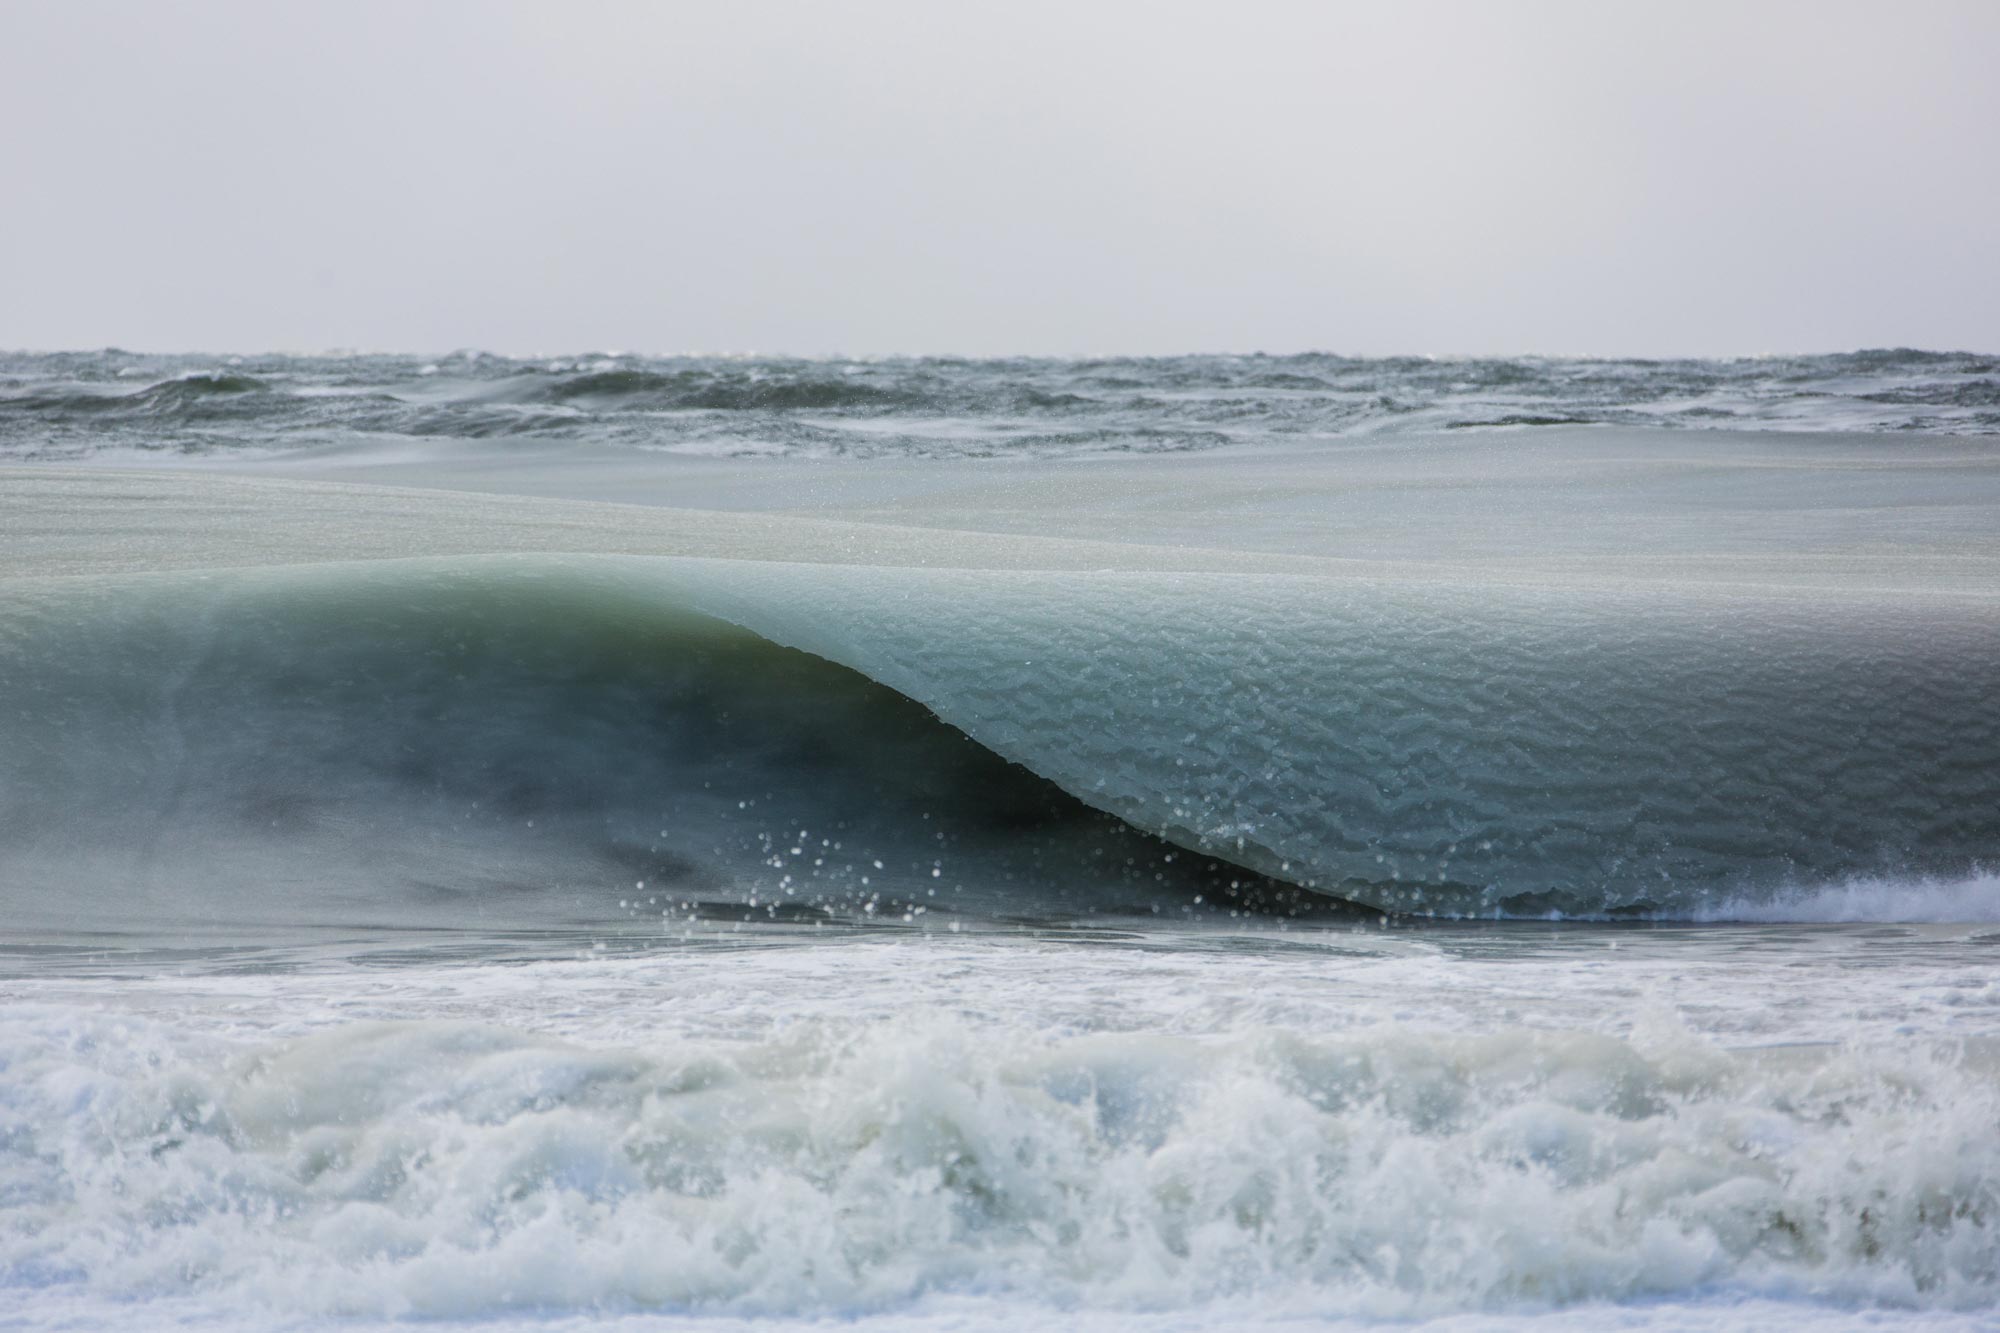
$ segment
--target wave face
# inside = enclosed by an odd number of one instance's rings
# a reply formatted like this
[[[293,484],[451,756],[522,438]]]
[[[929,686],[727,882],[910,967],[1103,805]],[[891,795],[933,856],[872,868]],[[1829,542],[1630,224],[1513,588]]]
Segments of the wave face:
[[[1023,916],[1189,910],[1198,900],[1298,907],[1296,891],[1395,913],[1692,917],[1768,911],[1797,887],[1866,877],[1967,876],[2000,844],[2000,627],[1978,607],[1776,597],[1663,597],[1210,574],[1032,573],[673,558],[474,557],[57,584],[11,602],[0,681],[12,703],[0,805],[16,835],[0,853],[15,884],[38,884],[22,922],[82,930],[90,919],[529,927],[662,917],[717,904],[778,914]]]
[[[1965,875],[2000,844],[2000,718],[1993,707],[2000,628],[1984,608],[1782,597],[1689,597],[1521,588],[1359,584],[1229,576],[1048,575],[1031,583],[972,574],[819,572],[801,591],[790,578],[751,567],[732,580],[748,619],[778,638],[850,663],[924,701],[974,736],[1143,828],[1276,876],[1389,911],[1445,914],[1698,915],[1722,897],[1772,899],[1793,886],[1869,875]]]
[[[205,455],[323,447],[329,443],[514,439],[700,454],[820,457],[1057,457],[1083,454],[1179,452],[1337,437],[1593,424],[1659,428],[1991,434],[2000,430],[2000,361],[1990,356],[1897,349],[1811,357],[1662,361],[1221,356],[1138,359],[970,361],[930,358],[841,361],[604,355],[521,360],[472,352],[435,360],[400,356],[178,358],[117,352],[0,355],[0,457],[53,460],[132,452]]]
[[[0,683],[16,711],[4,726],[9,761],[0,780],[0,871],[20,901],[13,925],[73,934],[364,925],[496,932],[645,926],[706,913],[789,921],[1047,918],[1107,911],[1153,914],[1213,902],[1296,911],[1310,896],[1242,867],[1177,848],[1082,803],[1048,781],[974,743],[904,696],[850,671],[691,610],[669,584],[544,562],[494,569],[474,562],[412,569],[338,569],[112,588],[19,608],[7,619]]]

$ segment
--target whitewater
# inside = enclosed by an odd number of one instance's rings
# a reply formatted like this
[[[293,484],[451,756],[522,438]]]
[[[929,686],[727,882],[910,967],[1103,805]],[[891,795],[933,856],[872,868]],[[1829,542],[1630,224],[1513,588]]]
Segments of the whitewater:
[[[1897,350],[1731,362],[1357,360],[1330,356],[1011,361],[591,357],[159,357],[113,352],[0,355],[0,1322],[19,1328],[810,1327],[1990,1328],[2000,1292],[2000,360]]]

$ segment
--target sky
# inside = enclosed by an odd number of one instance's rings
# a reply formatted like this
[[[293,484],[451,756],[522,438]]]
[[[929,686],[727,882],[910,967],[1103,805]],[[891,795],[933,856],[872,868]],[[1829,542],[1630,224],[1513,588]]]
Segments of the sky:
[[[610,3],[0,0],[0,347],[209,351],[328,350],[989,355],[1328,350],[1353,354],[1740,355],[1900,345],[2000,351],[2000,0],[1269,3],[972,3]]]

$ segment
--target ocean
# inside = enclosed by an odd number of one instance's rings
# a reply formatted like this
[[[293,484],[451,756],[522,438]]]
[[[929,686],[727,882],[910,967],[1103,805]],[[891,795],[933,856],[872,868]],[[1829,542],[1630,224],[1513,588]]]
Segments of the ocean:
[[[2000,357],[1901,350],[1721,361],[1200,356],[1152,359],[0,354],[0,1327],[26,1329],[1028,1329],[1991,1329],[2000,1299]]]

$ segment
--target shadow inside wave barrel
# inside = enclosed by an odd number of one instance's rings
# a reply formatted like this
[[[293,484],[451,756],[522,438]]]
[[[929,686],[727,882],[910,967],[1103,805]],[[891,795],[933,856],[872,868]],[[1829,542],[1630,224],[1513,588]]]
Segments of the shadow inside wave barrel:
[[[849,670],[666,603],[649,588],[557,562],[490,561],[160,579],[9,601],[0,664],[6,696],[0,822],[24,832],[0,847],[0,873],[24,891],[17,929],[60,937],[109,929],[146,939],[282,937],[287,930],[461,931],[515,939],[522,931],[648,933],[693,920],[949,926],[1250,914],[1326,918],[1361,909],[1147,835],[973,742],[910,699]]]

